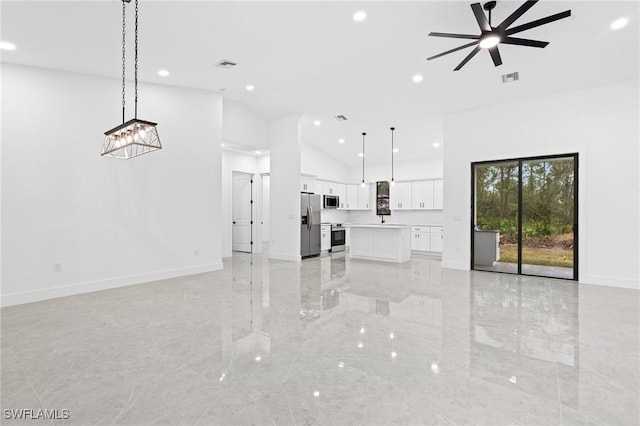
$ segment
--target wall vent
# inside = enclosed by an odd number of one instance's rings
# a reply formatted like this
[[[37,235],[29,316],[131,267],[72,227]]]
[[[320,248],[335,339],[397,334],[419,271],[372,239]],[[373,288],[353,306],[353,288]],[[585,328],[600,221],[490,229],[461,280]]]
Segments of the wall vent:
[[[343,115],[336,115],[335,118],[338,121],[345,121],[348,119]]]
[[[514,82],[519,80],[519,73],[517,72],[512,72],[514,73],[504,74],[502,76],[502,82],[505,83],[509,83]]]
[[[232,68],[238,65],[234,62],[229,60],[222,60],[215,65],[218,66],[218,67],[226,69]]]

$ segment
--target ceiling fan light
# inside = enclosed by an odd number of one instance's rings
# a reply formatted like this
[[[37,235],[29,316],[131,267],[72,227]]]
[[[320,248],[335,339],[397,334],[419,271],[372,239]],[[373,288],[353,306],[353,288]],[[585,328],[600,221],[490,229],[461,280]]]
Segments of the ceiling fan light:
[[[501,40],[499,36],[491,35],[486,37],[481,40],[479,45],[480,47],[485,49],[493,47],[499,44]]]

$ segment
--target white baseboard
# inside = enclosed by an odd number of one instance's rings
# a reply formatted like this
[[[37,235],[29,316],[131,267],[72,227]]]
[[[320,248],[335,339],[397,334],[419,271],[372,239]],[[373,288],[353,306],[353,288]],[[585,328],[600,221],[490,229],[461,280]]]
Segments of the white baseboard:
[[[625,278],[607,276],[593,275],[583,275],[585,276],[580,276],[579,283],[598,285],[603,286],[624,288],[631,289],[640,290],[640,282],[637,280]]]
[[[62,286],[31,291],[7,294],[1,296],[0,306],[4,307],[75,295],[97,291],[110,289],[178,277],[214,271],[223,269],[223,262],[217,262],[197,266],[128,276],[73,284]]]
[[[299,255],[293,255],[285,254],[270,252],[268,256],[269,259],[271,259],[289,261],[300,262],[301,260],[301,256]]]

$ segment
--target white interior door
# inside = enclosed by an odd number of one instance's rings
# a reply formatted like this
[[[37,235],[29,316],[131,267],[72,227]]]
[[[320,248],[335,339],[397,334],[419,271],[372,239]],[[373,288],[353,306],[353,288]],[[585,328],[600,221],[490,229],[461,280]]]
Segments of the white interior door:
[[[233,173],[232,188],[232,251],[252,252],[252,175],[241,173]]]

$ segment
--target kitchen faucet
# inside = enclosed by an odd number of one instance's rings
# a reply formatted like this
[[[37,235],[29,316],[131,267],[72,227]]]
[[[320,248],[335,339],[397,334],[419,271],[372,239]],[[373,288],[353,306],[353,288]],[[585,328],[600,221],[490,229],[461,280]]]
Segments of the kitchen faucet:
[[[381,223],[384,224],[385,222],[384,215],[380,215],[381,219]]]

